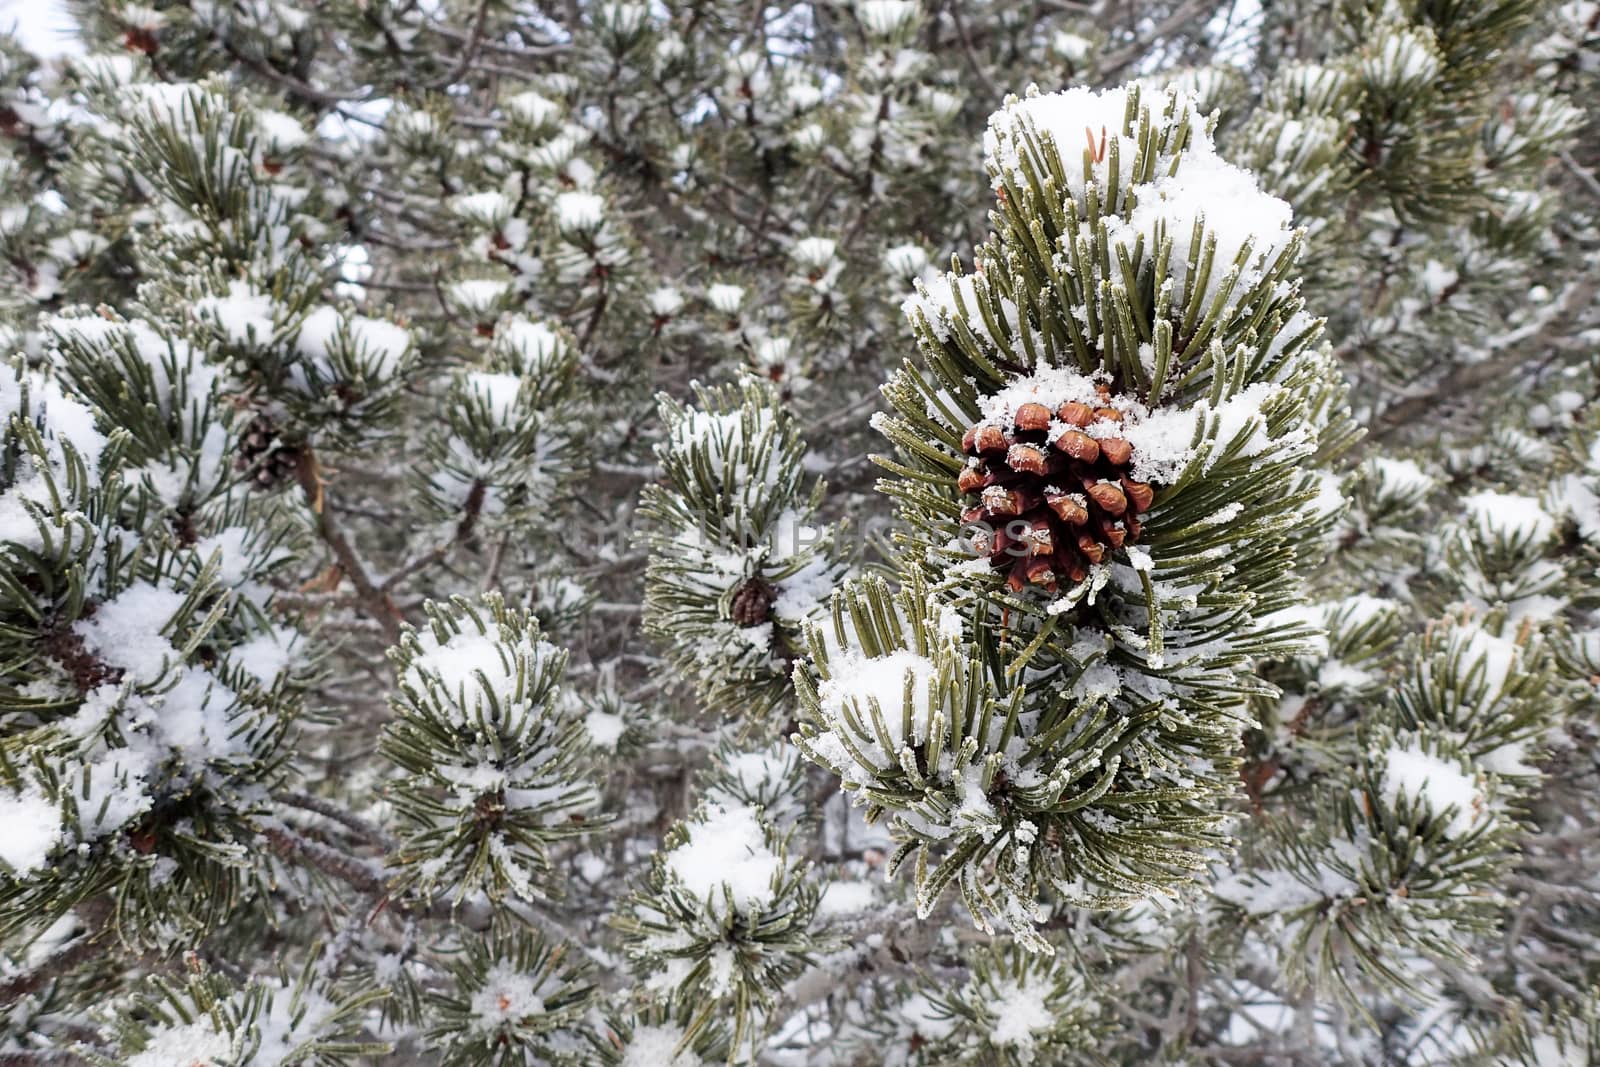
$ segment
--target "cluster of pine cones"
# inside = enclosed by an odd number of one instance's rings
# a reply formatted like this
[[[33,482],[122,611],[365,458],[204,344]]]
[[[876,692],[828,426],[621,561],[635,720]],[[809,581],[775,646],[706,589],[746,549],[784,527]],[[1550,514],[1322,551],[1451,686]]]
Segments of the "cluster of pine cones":
[[[1093,437],[1083,431],[1101,419],[1120,424],[1124,415],[1110,406],[1093,407],[1073,400],[1054,412],[1039,402],[1019,405],[1008,426],[984,422],[967,429],[961,446],[969,458],[958,478],[959,490],[978,499],[961,514],[969,545],[979,554],[988,556],[994,569],[1005,574],[1010,588],[1018,593],[1030,585],[1055,594],[1063,584],[1083,582],[1091,566],[1103,562],[1111,552],[1137,540],[1141,531],[1140,516],[1152,506],[1153,487],[1131,477],[1132,445],[1120,436]],[[1110,400],[1102,386],[1102,401]]]

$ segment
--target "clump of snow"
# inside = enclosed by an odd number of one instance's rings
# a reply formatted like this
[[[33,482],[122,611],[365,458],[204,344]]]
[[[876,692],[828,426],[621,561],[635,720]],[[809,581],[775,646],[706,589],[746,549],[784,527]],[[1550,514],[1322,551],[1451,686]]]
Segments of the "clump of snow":
[[[1541,507],[1536,499],[1524,495],[1484,491],[1464,497],[1461,504],[1475,527],[1485,539],[1504,539],[1510,541],[1537,544],[1547,541],[1555,531],[1555,519]]]
[[[304,145],[309,139],[309,135],[297,119],[285,113],[267,109],[258,109],[253,116],[256,132],[268,151],[276,153],[290,152]]]
[[[1485,798],[1474,779],[1456,762],[1443,759],[1422,749],[1415,741],[1407,745],[1393,747],[1383,756],[1382,789],[1386,801],[1392,809],[1402,794],[1413,803],[1422,805],[1436,818],[1448,817],[1442,828],[1447,837],[1458,837],[1468,833],[1485,814]]]
[[[568,345],[561,335],[544,322],[516,316],[503,320],[496,328],[495,346],[498,351],[514,357],[521,373],[535,375],[545,374],[568,354]]]
[[[686,1033],[673,1025],[648,1026],[640,1025],[634,1028],[631,1038],[623,1050],[619,1067],[699,1067],[702,1061],[688,1049],[679,1047],[686,1043]]]
[[[828,665],[829,677],[818,689],[821,710],[829,722],[845,723],[848,715],[858,716],[869,736],[876,737],[870,707],[874,702],[879,708],[890,743],[919,745],[927,743],[931,720],[931,690],[938,671],[931,660],[908,650],[897,650],[880,657],[868,657],[856,649],[846,649],[831,658]],[[907,681],[910,685],[910,734],[903,733]]]
[[[730,900],[735,913],[753,915],[773,901],[773,880],[782,868],[782,860],[766,846],[766,833],[754,811],[744,806],[717,806],[708,808],[701,817],[686,824],[687,840],[665,855],[666,868],[692,894],[718,912]]]
[[[1367,468],[1376,477],[1381,495],[1418,503],[1432,491],[1436,483],[1435,479],[1428,475],[1414,460],[1378,457],[1368,461]]]
[[[833,239],[812,236],[796,242],[792,250],[793,258],[803,266],[815,269],[825,266],[833,259],[837,243]]]
[[[1372,84],[1395,88],[1409,84],[1430,82],[1438,73],[1442,60],[1432,34],[1425,28],[1391,25],[1385,27],[1359,64],[1362,77]]]
[[[509,282],[499,279],[465,279],[453,283],[445,290],[450,302],[465,311],[481,315],[493,308],[504,298],[510,287]]]
[[[1094,42],[1082,36],[1064,31],[1057,31],[1051,38],[1051,49],[1072,64],[1082,63],[1090,55],[1094,48]]]
[[[97,82],[107,86],[124,86],[133,83],[139,74],[139,63],[133,55],[98,53],[84,56],[71,57],[70,64],[87,82]]]
[[[928,253],[918,245],[908,243],[892,247],[885,252],[883,262],[888,273],[896,278],[909,279],[917,277],[928,267],[930,260]]]
[[[38,426],[45,445],[43,459],[47,470],[38,470],[34,456],[24,452],[18,455],[10,484],[0,498],[0,544],[12,543],[37,551],[44,545],[37,521],[24,505],[27,501],[43,507],[47,514],[54,509],[55,493],[61,489],[69,447],[84,462],[91,486],[98,483],[98,465],[107,440],[95,427],[94,415],[88,408],[65,395],[56,383],[37,374],[0,365],[0,425],[5,425],[22,411],[25,394],[29,418]]]
[[[1272,261],[1287,245],[1292,235],[1292,210],[1287,203],[1260,190],[1252,174],[1221,159],[1211,151],[1208,140],[1186,154],[1177,172],[1135,190],[1136,206],[1125,223],[1108,227],[1109,238],[1131,251],[1140,237],[1147,252],[1154,250],[1161,235],[1173,241],[1168,268],[1181,307],[1191,299],[1187,261],[1200,250],[1192,247],[1195,223],[1203,223],[1203,234],[1215,240],[1214,256],[1204,292],[1200,296],[1206,307],[1217,296],[1230,269],[1248,246],[1249,252],[1232,292],[1240,295],[1255,284]]]
[[[823,917],[834,917],[864,913],[875,904],[877,899],[876,888],[869,882],[840,880],[829,883],[823,892],[818,903],[817,914]]]
[[[602,197],[591,192],[581,191],[568,191],[557,195],[554,203],[558,228],[565,233],[579,233],[592,230],[598,227],[604,219],[606,204]]]
[[[528,90],[505,99],[504,104],[506,110],[518,120],[531,126],[538,127],[554,121],[558,118],[562,109],[561,105],[534,91]]]
[[[243,670],[263,686],[271,686],[294,662],[296,645],[301,635],[298,631],[288,627],[272,627],[271,629],[229,650],[227,656],[229,663]]]
[[[1052,1028],[1055,1018],[1047,1001],[1048,988],[1041,984],[1027,986],[1014,979],[997,985],[989,1002],[989,1010],[994,1013],[995,1020],[988,1036],[992,1045],[1014,1049],[1018,1059],[1024,1062],[1031,1062],[1040,1037]]]
[[[966,324],[978,338],[999,348],[1003,340],[991,330],[983,311],[985,303],[979,292],[975,275],[959,275],[947,272],[916,280],[914,292],[903,301],[901,310],[906,317],[914,321],[915,313],[920,311],[930,327],[941,340],[949,338],[950,324],[958,315],[964,314]],[[1020,325],[1016,304],[1008,298],[999,298],[1001,316],[1015,335]]]
[[[914,0],[862,0],[857,5],[857,13],[863,27],[869,34],[881,37],[890,37],[909,24],[920,14],[920,5]]]
[[[545,1011],[545,998],[560,987],[559,979],[550,975],[543,977],[518,971],[505,961],[496,963],[487,973],[480,988],[475,992],[470,1002],[473,1029],[484,1031],[494,1031],[541,1014]]]
[[[776,431],[776,424],[772,412],[763,406],[750,415],[742,409],[720,414],[694,409],[689,410],[673,425],[666,448],[681,455],[688,455],[697,449],[705,452],[713,471],[718,471],[730,456],[763,455],[767,459],[758,482],[769,485],[775,484],[782,472],[778,449],[757,446]],[[752,474],[741,461],[733,472],[731,488],[742,488],[752,483]]]
[[[730,316],[737,314],[745,299],[745,290],[739,286],[719,282],[709,287],[706,293],[706,299],[715,310]]]
[[[218,1032],[210,1015],[202,1015],[192,1023],[154,1028],[150,1033],[144,1050],[124,1060],[124,1067],[220,1067],[234,1062],[235,1043],[229,1035]]]
[[[618,742],[626,731],[627,725],[622,715],[597,709],[589,712],[584,719],[584,725],[591,743],[598,748],[614,751]]]
[[[667,319],[677,314],[681,309],[684,303],[684,299],[680,291],[670,286],[663,286],[651,291],[646,298],[646,303],[657,318]]]
[[[758,794],[782,783],[793,769],[793,750],[791,746],[783,745],[762,750],[736,753],[723,763],[723,767],[747,794]]]
[[[113,599],[102,602],[91,617],[78,621],[73,628],[87,649],[107,665],[122,670],[126,678],[142,686],[162,686],[142,718],[163,741],[197,761],[230,756],[244,744],[230,719],[238,697],[202,668],[183,664],[177,650],[163,634],[180,612],[186,597],[177,591],[142,582],[126,588]]]
[[[275,330],[275,303],[270,295],[263,293],[244,281],[232,281],[226,294],[203,297],[195,302],[196,313],[213,322],[233,344],[261,346],[271,341]]]
[[[1468,671],[1481,669],[1483,683],[1490,695],[1498,694],[1507,683],[1520,658],[1519,649],[1514,642],[1491,634],[1477,626],[1461,625],[1452,631],[1449,639],[1452,651],[1459,656],[1463,668]]]
[[[405,672],[405,681],[422,690],[430,682],[445,692],[461,722],[469,724],[492,708],[491,697],[502,708],[530,695],[518,692],[519,678],[531,685],[557,650],[546,642],[526,636],[516,642],[502,640],[497,633],[481,633],[470,626],[440,642],[431,629],[418,632],[416,636],[419,652]]]
[[[462,194],[451,199],[450,206],[452,212],[466,220],[487,225],[498,225],[510,217],[513,207],[510,198],[500,191],[490,191]]]
[[[26,875],[44,865],[51,850],[62,841],[61,810],[36,786],[31,783],[18,794],[0,793],[0,823],[5,829],[0,835],[0,859],[15,875]]]
[[[465,378],[469,390],[482,399],[498,425],[505,427],[514,425],[523,380],[517,375],[474,371],[467,374]]]
[[[1020,134],[1026,131],[1049,136],[1061,155],[1070,193],[1081,199],[1090,180],[1103,189],[1108,181],[1112,139],[1117,141],[1123,189],[1131,183],[1131,165],[1138,143],[1124,131],[1130,105],[1126,88],[1098,90],[1080,87],[1053,94],[1030,96],[1007,105],[990,116],[983,141],[988,165],[994,170],[1012,173],[1020,179],[1021,153]],[[1081,160],[1092,150],[1098,161],[1091,161],[1086,172]]]
[[[899,1014],[906,1027],[912,1034],[929,1041],[938,1041],[951,1035],[955,1027],[955,1018],[948,1012],[943,1010],[924,993],[916,993],[906,999],[900,1007]]]

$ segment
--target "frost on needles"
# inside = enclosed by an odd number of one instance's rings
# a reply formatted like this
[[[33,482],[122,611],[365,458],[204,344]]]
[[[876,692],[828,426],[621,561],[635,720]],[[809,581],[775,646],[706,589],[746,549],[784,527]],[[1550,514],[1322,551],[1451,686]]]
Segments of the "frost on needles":
[[[1009,1067],[1253,1063],[1377,1067],[1552,1067],[1600,1060],[1600,748],[1600,118],[1600,5],[1591,0],[1148,0],[1120,3],[378,2],[106,3],[64,6],[79,53],[0,35],[0,1064],[64,1067]]]
[[[1263,691],[1254,662],[1291,653],[1310,631],[1269,617],[1300,602],[1295,550],[1328,522],[1316,472],[1323,433],[1343,431],[1342,385],[1300,296],[1294,266],[1301,242],[1284,203],[1260,191],[1250,174],[1218,159],[1205,119],[1185,93],[1131,88],[1015,98],[990,118],[985,144],[996,204],[974,267],[922,284],[904,306],[920,348],[884,389],[895,411],[875,424],[897,449],[884,463],[905,530],[897,561],[903,592],[870,578],[836,597],[831,618],[807,626],[810,666],[795,670],[804,712],[797,743],[904,842],[892,865],[912,858],[922,914],[953,884],[983,929],[997,921],[1031,949],[1051,951],[1033,928],[1049,914],[1039,896],[1105,908],[1177,893],[1207,868],[1207,853],[1224,843],[1250,698]]]

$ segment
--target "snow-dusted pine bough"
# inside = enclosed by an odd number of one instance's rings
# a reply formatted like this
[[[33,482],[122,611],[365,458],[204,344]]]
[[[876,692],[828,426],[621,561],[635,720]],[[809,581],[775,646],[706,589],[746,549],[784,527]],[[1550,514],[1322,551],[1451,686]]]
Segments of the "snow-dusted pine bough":
[[[1506,0],[1096,4],[522,4],[493,0],[126,4],[78,5],[70,54],[47,60],[0,36],[0,404],[0,649],[0,1064],[273,1065],[1145,1064],[1542,1065],[1600,1061],[1600,761],[1600,300],[1600,135],[1580,106],[1600,96],[1600,4]]]

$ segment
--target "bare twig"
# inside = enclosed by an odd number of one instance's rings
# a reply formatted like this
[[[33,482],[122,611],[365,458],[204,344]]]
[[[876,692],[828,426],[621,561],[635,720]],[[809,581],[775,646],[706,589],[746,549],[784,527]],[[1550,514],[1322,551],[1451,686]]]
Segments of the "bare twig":
[[[386,850],[394,848],[395,840],[385,831],[334,803],[308,794],[287,791],[274,794],[273,799],[282,804],[314,813],[341,825],[373,844]]]

